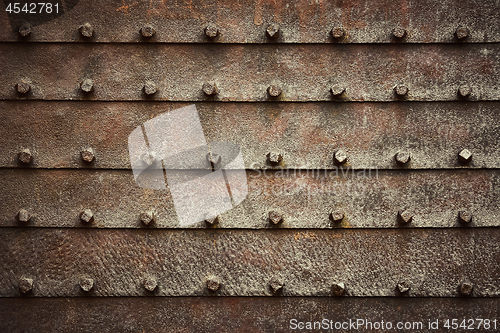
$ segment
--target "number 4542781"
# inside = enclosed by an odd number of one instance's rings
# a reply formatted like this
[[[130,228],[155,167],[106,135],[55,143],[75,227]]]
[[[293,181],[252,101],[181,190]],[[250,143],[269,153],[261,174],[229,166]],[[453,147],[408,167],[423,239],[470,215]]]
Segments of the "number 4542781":
[[[54,4],[50,3],[23,3],[25,4],[17,3],[8,3],[6,10],[8,13],[12,13],[17,14],[22,12],[32,14],[40,14],[45,13],[47,14],[58,13],[59,5],[58,3]]]

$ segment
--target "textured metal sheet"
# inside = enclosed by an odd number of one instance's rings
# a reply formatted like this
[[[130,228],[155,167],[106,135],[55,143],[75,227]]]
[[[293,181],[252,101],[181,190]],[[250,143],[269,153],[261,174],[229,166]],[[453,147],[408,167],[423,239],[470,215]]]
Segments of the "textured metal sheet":
[[[280,167],[302,169],[326,169],[335,167],[333,156],[337,149],[344,149],[348,155],[346,166],[357,169],[368,168],[389,169],[500,168],[500,102],[468,102],[384,103],[195,103],[207,142],[229,142],[239,145],[247,169],[268,169],[277,167],[269,163],[267,154],[273,151],[284,155]],[[0,103],[0,121],[3,125],[0,129],[0,167],[26,166],[17,161],[21,149],[29,148],[33,156],[30,168],[84,168],[131,169],[127,138],[136,127],[157,116],[190,104],[174,102],[86,102],[4,101]],[[96,159],[92,164],[82,162],[80,151],[89,147],[94,148]],[[403,167],[396,163],[395,154],[403,151],[410,152],[411,161]],[[460,165],[458,154],[464,147],[473,153],[472,162]]]
[[[407,30],[405,41],[412,43],[456,42],[455,30],[460,26],[469,28],[469,35],[464,42],[500,42],[500,31],[497,23],[500,19],[498,2],[485,0],[469,0],[457,2],[452,0],[435,1],[429,0],[391,1],[344,0],[330,1],[237,1],[226,0],[164,1],[140,1],[126,0],[120,1],[64,0],[58,15],[8,14],[4,11],[0,12],[0,41],[15,41],[20,40],[17,30],[22,23],[29,22],[34,26],[29,41],[84,41],[77,28],[86,22],[90,22],[96,31],[90,41],[101,42],[140,42],[147,41],[139,32],[142,27],[149,23],[157,32],[150,40],[157,42],[173,42],[178,43],[209,42],[203,30],[210,22],[218,25],[220,33],[213,42],[222,43],[262,43],[273,41],[266,37],[266,27],[274,22],[280,25],[280,36],[277,42],[286,43],[335,43],[330,33],[333,27],[345,29],[345,37],[338,40],[344,43],[389,43],[399,41],[391,35],[394,28],[401,27]]]
[[[373,323],[390,322],[395,328],[398,322],[422,322],[424,329],[420,330],[416,326],[412,326],[411,332],[428,332],[429,323],[438,320],[441,330],[447,319],[460,318],[459,323],[464,319],[491,319],[489,332],[494,331],[493,320],[497,319],[500,311],[498,299],[394,298],[352,298],[334,299],[326,297],[304,298],[287,297],[283,298],[274,297],[258,298],[250,297],[212,298],[194,298],[177,297],[173,298],[100,298],[0,299],[0,330],[7,332],[85,332],[93,331],[108,332],[247,332],[290,332],[290,320],[295,319],[299,322],[306,322],[326,320],[341,323],[363,319]],[[355,331],[355,329],[341,329],[332,331],[342,332]],[[358,331],[365,331],[365,327],[361,326]]]
[[[326,45],[322,44],[282,45],[246,45],[224,44],[217,45],[183,44],[99,44],[5,43],[0,50],[0,62],[4,65],[0,75],[0,99],[91,100],[142,100],[201,101],[206,99],[225,101],[336,101],[329,89],[336,83],[345,87],[344,99],[350,101],[454,101],[459,99],[457,91],[461,85],[468,84],[472,89],[469,100],[500,100],[500,44],[408,44],[383,44],[375,48],[371,45]],[[216,96],[207,98],[201,89],[205,82],[214,82],[220,91]],[[145,95],[142,88],[149,79],[158,87],[155,95]],[[79,88],[84,79],[93,79],[94,92],[85,93]],[[31,84],[31,90],[24,94],[19,94],[14,86],[23,80]],[[405,85],[409,90],[406,97],[398,98],[394,91],[395,85]],[[269,97],[267,91],[270,84],[282,88],[282,93],[277,97]]]
[[[345,176],[340,170],[338,176],[330,169],[326,179],[323,170],[303,171],[267,172],[247,170],[248,194],[245,200],[234,208],[221,214],[216,228],[276,228],[269,220],[269,212],[274,211],[282,212],[284,219],[277,228],[412,228],[430,227],[439,228],[500,226],[500,210],[498,203],[500,196],[500,170],[465,170],[450,172],[440,170],[418,171],[367,171],[362,178],[360,173],[344,170]],[[135,184],[131,171],[67,170],[23,170],[5,169],[0,171],[0,202],[0,226],[59,227],[135,228],[144,227],[139,217],[143,211],[155,211],[156,221],[152,228],[182,228],[169,190],[158,190],[141,188]],[[85,209],[92,209],[95,221],[90,225],[80,222],[79,213]],[[28,224],[17,223],[16,215],[20,209],[26,209],[32,217]],[[399,210],[409,210],[414,216],[409,224],[400,223],[397,216]],[[466,223],[458,220],[461,211],[472,213],[472,222]],[[334,222],[330,215],[333,211],[341,211],[345,215],[342,221]],[[206,228],[205,222],[200,222],[187,228]]]
[[[405,280],[411,287],[407,294],[411,297],[458,297],[461,283],[468,280],[473,286],[472,297],[500,296],[499,264],[500,252],[500,229],[452,229],[350,230],[277,230],[273,231],[219,230],[196,230],[184,231],[162,230],[144,230],[36,229],[2,228],[0,232],[0,297],[20,297],[19,278],[33,278],[33,287],[29,294],[37,297],[76,296],[145,296],[154,294],[160,296],[272,296],[270,281],[277,278],[283,285],[283,296],[332,296],[332,283],[345,283],[345,296],[399,296],[396,285]],[[148,276],[157,280],[157,288],[152,293],[146,290],[143,283]],[[82,278],[93,279],[93,289],[87,292],[82,291],[79,284]],[[221,286],[215,293],[207,289],[207,279],[219,280]]]

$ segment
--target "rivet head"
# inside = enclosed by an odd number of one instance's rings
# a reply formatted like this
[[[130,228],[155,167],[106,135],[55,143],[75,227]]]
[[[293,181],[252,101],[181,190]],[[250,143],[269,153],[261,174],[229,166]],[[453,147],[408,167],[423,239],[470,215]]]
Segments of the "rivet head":
[[[338,223],[342,221],[344,218],[344,214],[343,212],[339,210],[334,210],[336,211],[331,212],[331,217],[333,221],[334,222]]]
[[[283,155],[277,152],[271,152],[267,154],[268,161],[273,164],[277,164],[281,162],[283,159]]]
[[[79,31],[82,36],[88,38],[92,37],[94,33],[94,30],[90,23],[87,22],[79,27]]]
[[[472,220],[472,214],[470,212],[466,211],[463,211],[459,212],[459,218],[461,222],[466,223],[470,223]]]
[[[270,85],[267,90],[268,94],[272,97],[278,97],[282,92],[281,88],[279,86],[275,85]]]
[[[93,91],[93,81],[90,79],[86,79],[81,83],[80,87],[83,92],[88,93],[92,91]]]
[[[220,164],[221,162],[221,156],[219,154],[213,153],[208,153],[206,156],[207,161],[214,166]]]
[[[91,148],[87,148],[83,150],[80,153],[82,160],[87,163],[91,163],[95,158],[95,154],[93,149]]]
[[[209,82],[202,84],[202,89],[203,93],[207,96],[213,96],[217,94],[219,92],[215,83],[207,83]]]
[[[279,37],[280,33],[280,29],[278,24],[274,23],[273,23],[269,25],[266,30],[266,33],[269,38],[277,39]]]
[[[157,87],[155,83],[153,81],[149,80],[145,82],[143,89],[143,91],[145,94],[150,96],[156,93],[157,91]]]
[[[472,92],[472,88],[468,85],[463,85],[459,87],[458,92],[461,97],[465,98],[469,97]]]
[[[410,156],[409,152],[398,152],[395,156],[396,162],[401,165],[405,165],[406,164],[411,160],[411,156]]]
[[[33,286],[33,279],[25,277],[23,277],[19,280],[18,284],[19,286],[19,290],[23,293],[27,293],[32,290]]]
[[[150,276],[146,278],[143,283],[145,289],[151,292],[153,292],[157,287],[157,282],[155,278]]]
[[[460,293],[463,295],[468,296],[472,294],[473,290],[473,285],[469,282],[465,282],[461,284],[460,289]]]
[[[145,152],[144,152],[141,157],[142,160],[146,165],[151,166],[157,161],[156,155],[155,151],[150,150]]]
[[[392,32],[393,36],[397,38],[403,38],[406,34],[406,30],[404,28],[400,27],[396,27]]]
[[[27,23],[23,23],[19,28],[18,30],[19,34],[23,37],[26,37],[30,35],[32,31],[32,29],[31,24]]]
[[[338,149],[334,154],[333,158],[335,163],[338,164],[342,164],[346,163],[347,159],[347,155],[345,151],[341,149]]]
[[[141,221],[144,225],[149,225],[155,221],[155,215],[153,211],[144,211],[143,213],[142,211],[139,217]]]
[[[16,84],[16,89],[18,93],[23,94],[27,94],[30,89],[31,88],[29,83],[24,80],[22,80]]]
[[[18,157],[19,161],[25,164],[29,164],[31,162],[32,158],[32,157],[31,153],[29,149],[24,149],[19,153]]]
[[[413,214],[408,210],[402,210],[398,211],[398,218],[400,222],[405,223],[409,223],[411,222],[413,218]]]
[[[407,94],[409,90],[405,85],[396,85],[394,88],[394,93],[395,91],[396,95],[401,97],[407,95]]]
[[[270,213],[269,211],[269,220],[270,220],[272,224],[276,225],[283,221],[283,215],[279,212],[275,211],[271,211]]]
[[[344,37],[345,33],[344,29],[339,27],[335,27],[331,30],[331,34],[334,39],[339,39],[343,37]]]
[[[205,34],[208,38],[212,39],[218,36],[219,32],[219,31],[218,27],[214,24],[213,23],[209,23],[206,27],[205,30]]]
[[[469,34],[469,30],[465,27],[458,27],[455,32],[456,37],[460,40],[467,38]]]
[[[338,96],[342,95],[345,91],[345,87],[341,85],[333,85],[330,90],[333,96]]]
[[[284,284],[284,283],[277,278],[273,278],[270,282],[270,286],[273,293],[276,294],[280,293],[282,291]]]
[[[154,28],[150,25],[145,25],[145,26],[141,28],[140,32],[143,37],[146,38],[151,38],[155,33],[156,32]]]
[[[332,295],[335,296],[341,296],[344,294],[345,290],[345,284],[341,282],[339,283],[333,283],[332,288]]]
[[[26,223],[30,221],[31,220],[31,216],[28,211],[24,209],[20,209],[16,216],[17,221],[21,223]]]
[[[87,223],[91,223],[94,221],[94,217],[93,212],[89,209],[84,209],[79,215],[82,222]]]
[[[219,216],[212,212],[208,213],[207,213],[204,220],[207,225],[214,225],[219,223]]]
[[[206,281],[206,285],[208,289],[209,290],[213,292],[217,291],[220,287],[220,283],[218,278],[214,276],[209,276]]]
[[[397,288],[400,293],[405,293],[409,291],[410,289],[410,283],[407,281],[402,281],[397,284]]]
[[[86,292],[89,292],[93,287],[94,283],[93,279],[89,278],[81,278],[79,284],[82,290]]]
[[[463,164],[469,163],[472,159],[472,154],[468,149],[464,149],[458,154],[459,162]]]

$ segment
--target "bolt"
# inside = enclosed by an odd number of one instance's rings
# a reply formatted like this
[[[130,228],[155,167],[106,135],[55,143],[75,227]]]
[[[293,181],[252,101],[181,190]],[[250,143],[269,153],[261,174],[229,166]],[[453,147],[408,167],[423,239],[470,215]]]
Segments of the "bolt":
[[[87,223],[91,223],[94,221],[94,217],[93,212],[89,209],[84,209],[80,214],[80,218],[82,222]]]
[[[149,80],[147,81],[146,81],[143,88],[143,92],[147,95],[152,95],[156,93],[157,91],[157,87],[155,83],[153,81]]]
[[[334,160],[336,164],[344,164],[347,160],[347,155],[345,151],[340,149],[334,153]]]
[[[409,153],[407,152],[398,152],[395,156],[396,162],[401,165],[407,164],[410,161],[411,157]]]
[[[394,87],[394,91],[397,95],[401,97],[406,95],[408,93],[409,89],[404,85],[398,85]]]
[[[341,211],[334,211],[331,213],[331,217],[334,222],[338,223],[342,221],[344,217],[344,213]]]
[[[280,163],[283,159],[282,155],[280,153],[276,152],[271,152],[269,153],[268,153],[267,157],[270,163],[275,164],[276,164]]]
[[[215,211],[210,211],[206,213],[205,218],[205,223],[208,225],[213,225],[219,223],[219,217],[216,213]]]
[[[152,37],[155,33],[156,32],[154,28],[150,25],[145,25],[145,26],[141,28],[140,32],[141,34],[144,38],[148,38]]]
[[[467,149],[463,149],[459,154],[458,156],[459,160],[460,163],[464,164],[469,163],[472,159],[472,153]]]
[[[30,23],[24,23],[19,27],[18,31],[19,33],[22,37],[26,37],[31,34],[32,30]]]
[[[153,165],[156,161],[156,153],[153,151],[148,151],[144,153],[143,153],[141,157],[142,161],[146,163],[149,166]]]
[[[205,29],[205,33],[207,37],[211,39],[215,38],[219,34],[219,30],[217,26],[214,24],[213,23],[209,23],[206,27]]]
[[[469,96],[472,92],[472,88],[468,85],[463,85],[459,87],[458,92],[459,93],[461,97],[465,98],[469,97]]]
[[[277,294],[281,292],[283,288],[284,284],[279,279],[275,278],[273,278],[270,282],[270,286],[274,294]]]
[[[470,212],[466,211],[463,211],[459,212],[459,217],[460,221],[466,223],[470,223],[472,220],[472,214]]]
[[[402,281],[397,284],[397,288],[400,293],[404,293],[410,290],[410,283],[407,281]]]
[[[345,92],[345,88],[343,86],[339,85],[335,85],[330,88],[331,93],[335,96],[339,96],[341,95]]]
[[[93,91],[93,81],[90,79],[85,79],[81,84],[81,90],[87,93]]]
[[[27,82],[23,80],[20,81],[20,82],[16,84],[16,88],[18,93],[22,94],[26,94],[30,89],[30,84]]]
[[[345,291],[345,287],[344,283],[340,282],[342,283],[334,283],[332,286],[332,294],[335,296],[341,296]]]
[[[281,88],[275,85],[270,85],[267,90],[268,94],[272,97],[278,97],[282,92]]]
[[[221,156],[219,154],[211,153],[213,154],[209,153],[206,156],[207,161],[213,165],[218,165],[221,161]]]
[[[207,96],[213,96],[217,94],[219,92],[215,83],[204,83],[202,87],[202,89],[203,93]]]
[[[89,38],[93,36],[94,32],[94,30],[90,23],[87,22],[79,27],[80,34],[84,37]]]
[[[269,38],[277,39],[279,37],[280,33],[279,25],[275,23],[273,23],[269,25],[266,30],[266,33]]]
[[[276,225],[283,221],[283,215],[280,213],[276,211],[273,211],[269,212],[269,218],[271,222],[275,225]]]
[[[461,284],[460,289],[460,293],[463,295],[467,296],[471,295],[473,290],[473,286],[472,284],[468,282],[465,282]]]
[[[29,149],[23,149],[18,155],[18,157],[19,161],[25,164],[29,164],[31,161],[32,157],[31,153]]]
[[[144,225],[148,225],[155,221],[155,215],[153,211],[143,211],[145,212],[141,212],[140,217],[139,215],[141,221]]]
[[[218,278],[214,276],[210,276],[206,281],[207,288],[211,291],[215,292],[216,291],[220,288],[220,283]]]
[[[339,27],[336,27],[331,30],[331,34],[334,39],[339,39],[343,37],[344,37],[345,33],[344,29]]]
[[[20,291],[23,293],[27,293],[32,290],[33,286],[33,279],[25,277],[22,277],[19,281],[18,283]]]
[[[455,32],[456,37],[460,40],[467,38],[469,34],[469,30],[465,27],[458,27]]]
[[[95,158],[94,150],[92,148],[89,148],[82,150],[80,153],[83,160],[83,161],[88,163],[92,162]]]
[[[398,211],[398,219],[403,223],[410,223],[413,217],[412,213],[408,210],[400,211],[402,210]]]
[[[93,279],[89,278],[81,278],[79,283],[82,290],[86,292],[89,292],[93,287],[94,283]]]
[[[30,221],[31,217],[31,216],[28,212],[28,211],[24,209],[20,209],[16,216],[17,221],[21,223],[26,223]]]
[[[406,30],[404,28],[400,27],[396,27],[392,32],[393,36],[400,39],[401,38],[403,38],[406,34]]]
[[[143,284],[146,290],[152,292],[156,289],[157,285],[157,282],[155,278],[150,276],[144,280]]]

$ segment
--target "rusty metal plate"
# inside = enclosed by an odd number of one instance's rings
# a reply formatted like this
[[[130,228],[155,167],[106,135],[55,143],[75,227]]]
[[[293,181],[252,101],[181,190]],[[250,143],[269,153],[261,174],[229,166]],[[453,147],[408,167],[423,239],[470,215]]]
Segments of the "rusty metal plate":
[[[4,65],[0,75],[0,99],[93,100],[244,101],[421,101],[455,101],[460,99],[459,90],[471,100],[500,100],[500,44],[436,44],[380,45],[375,48],[371,45],[327,45],[323,44],[283,45],[246,45],[224,44],[217,45],[181,44],[90,44],[6,43],[0,50],[0,62]],[[213,89],[201,90],[205,83],[215,84],[219,93],[212,97]],[[332,90],[339,95],[333,96]]]
[[[361,319],[379,324],[390,322],[395,329],[398,322],[409,323],[412,332],[427,332],[429,323],[437,320],[441,330],[447,319],[460,318],[459,323],[464,319],[490,319],[490,329],[485,331],[494,331],[493,320],[497,319],[496,326],[498,328],[499,303],[497,299],[417,298],[346,298],[338,299],[326,297],[304,298],[288,297],[284,298],[274,297],[221,297],[199,298],[180,297],[166,298],[100,298],[0,299],[0,330],[7,332],[27,331],[46,332],[93,331],[126,332],[157,332],[161,331],[178,332],[290,332],[295,320],[302,323],[326,320],[340,325]],[[362,325],[351,329],[363,331],[368,327]],[[422,323],[423,331],[412,323]],[[477,330],[479,321],[474,326]],[[482,324],[479,331],[485,328]],[[338,329],[339,332],[349,331]]]
[[[500,19],[498,2],[484,0],[469,0],[457,2],[452,0],[370,1],[339,0],[314,2],[297,0],[284,2],[270,1],[223,1],[207,0],[185,1],[134,1],[130,0],[116,1],[66,0],[50,2],[60,4],[57,13],[55,7],[51,14],[42,13],[32,14],[7,14],[3,6],[0,15],[0,41],[15,41],[22,40],[52,42],[153,42],[196,43],[210,42],[219,43],[389,43],[403,42],[416,43],[434,43],[465,42],[480,43],[500,41],[500,31],[497,23]],[[87,22],[92,25],[93,33],[91,37],[83,37],[79,32],[79,27]],[[19,27],[26,22],[32,23],[31,33],[24,39],[19,33]],[[209,38],[204,29],[210,24],[218,26],[218,35],[214,38]],[[279,24],[279,34],[269,38],[266,31],[271,24]],[[337,39],[330,32],[337,28],[344,29],[337,32]],[[148,26],[156,32],[147,29],[143,36],[141,29]],[[397,28],[406,29],[401,32],[392,33]]]
[[[22,292],[37,297],[94,296],[272,296],[272,285],[278,286],[276,292],[286,296],[332,296],[336,290],[334,284],[344,284],[339,294],[346,296],[399,296],[397,284],[404,283],[411,288],[403,294],[413,297],[459,297],[462,284],[467,283],[472,286],[471,297],[500,297],[499,263],[500,253],[500,229],[449,229],[353,230],[265,230],[257,231],[235,230],[192,230],[188,231],[160,230],[146,230],[36,229],[2,228],[0,232],[0,297],[19,297]],[[31,288],[20,289],[25,280],[32,279]],[[488,258],[488,270],[484,272],[482,258]]]
[[[195,103],[200,121],[207,142],[230,142],[240,147],[246,169],[292,168],[297,169],[331,169],[337,167],[332,156],[340,149],[346,150],[347,162],[342,166],[357,169],[370,168],[393,169],[500,168],[500,115],[498,102],[358,103],[322,103]],[[3,125],[0,130],[0,166],[5,167],[131,169],[127,138],[137,126],[164,113],[189,105],[188,103],[142,102],[111,103],[107,102],[33,101],[2,101],[0,105],[0,121]],[[28,148],[33,156],[28,166],[18,160],[19,151]],[[95,152],[95,160],[87,164],[81,157],[81,151],[91,147]],[[467,148],[473,155],[470,163],[460,163],[458,153]],[[271,152],[282,154],[282,162],[278,165],[271,164],[267,155]],[[410,154],[410,161],[405,164],[397,163],[395,156],[402,151]],[[202,168],[211,166],[207,163]]]
[[[246,185],[249,193],[240,204],[220,214],[215,228],[242,228],[246,229],[279,228],[435,228],[500,226],[500,212],[498,202],[500,195],[500,174],[498,170],[465,170],[450,172],[441,170],[417,171],[391,171],[373,170],[363,173],[346,170],[327,170],[327,178],[322,170],[297,171],[291,170],[265,172],[258,170],[247,170],[247,184],[236,184],[239,188]],[[147,227],[140,220],[141,213],[153,211],[156,219],[149,227],[154,228],[210,228],[204,221],[187,226],[180,223],[182,210],[176,206],[169,189],[160,190],[140,187],[135,183],[131,171],[67,170],[24,170],[5,169],[0,172],[0,186],[3,190],[0,194],[0,226],[55,227],[135,228]],[[79,215],[85,208],[92,211],[94,219],[92,223],[81,222]],[[280,213],[284,219],[277,226],[272,223],[268,214],[274,211]],[[22,208],[32,217],[27,223],[18,222],[17,215]],[[413,216],[407,224],[398,215],[398,211],[406,211]],[[458,217],[461,211],[471,214],[471,221],[466,222]],[[343,213],[343,217],[337,220],[331,215],[335,212]],[[205,209],[207,205],[199,203],[196,209]],[[235,171],[225,171],[229,176]]]

